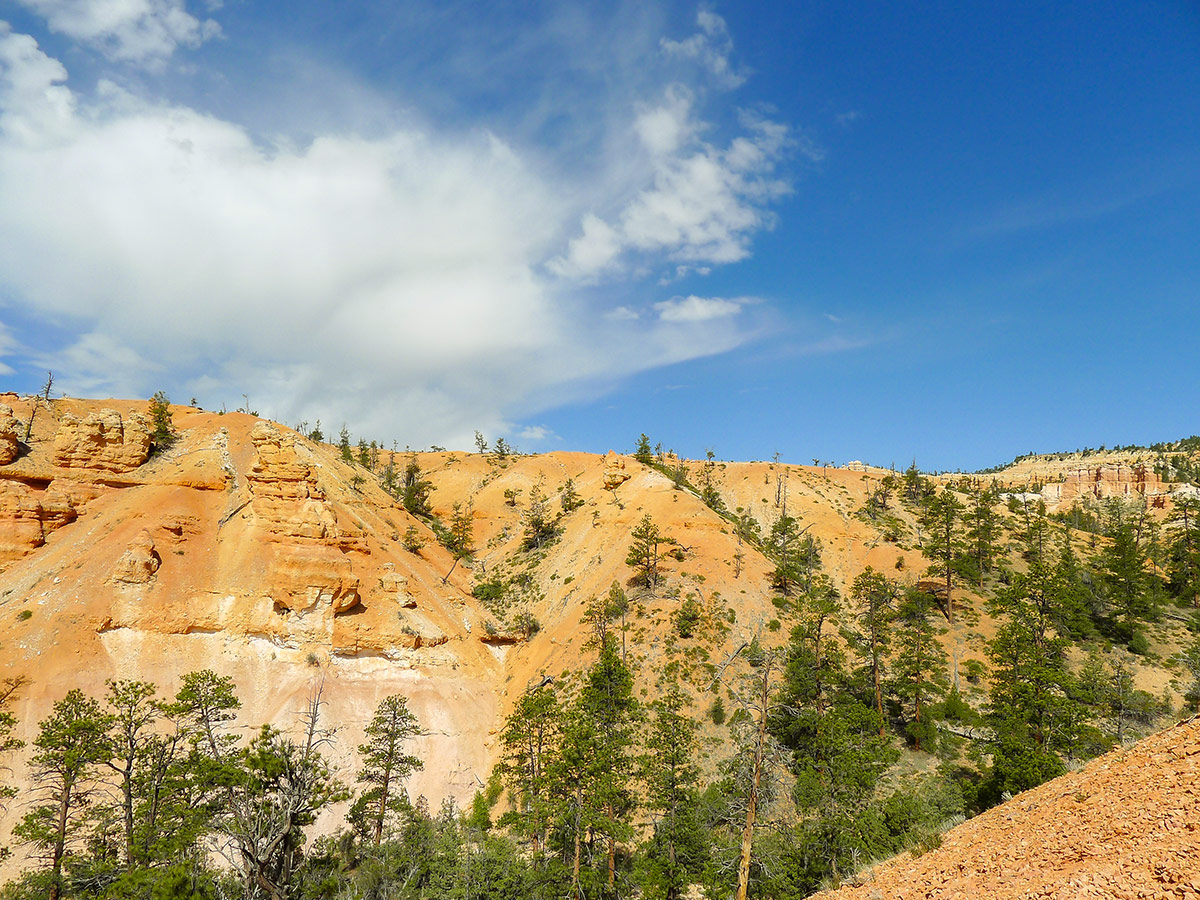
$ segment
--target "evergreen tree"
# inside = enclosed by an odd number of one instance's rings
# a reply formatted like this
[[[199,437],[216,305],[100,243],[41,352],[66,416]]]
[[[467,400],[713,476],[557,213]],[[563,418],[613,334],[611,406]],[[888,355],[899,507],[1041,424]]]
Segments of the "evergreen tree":
[[[707,840],[698,816],[699,796],[699,769],[695,762],[698,726],[686,713],[688,698],[676,684],[670,684],[652,707],[654,716],[645,743],[647,751],[641,759],[642,779],[646,788],[646,807],[655,817],[653,835],[644,847],[645,885],[647,896],[666,900],[679,900],[694,876],[705,863]]]
[[[155,686],[149,682],[109,680],[106,700],[111,722],[109,737],[112,754],[105,762],[118,778],[123,845],[122,862],[126,870],[148,863],[138,838],[143,837],[148,844],[152,839],[145,831],[139,836],[135,815],[139,811],[138,794],[146,774],[146,767],[158,755],[153,752],[159,739],[154,731],[159,715]]]
[[[943,489],[942,493],[931,496],[924,504],[921,514],[921,524],[923,531],[922,552],[931,562],[927,574],[945,581],[947,618],[953,623],[953,579],[960,567],[966,545],[961,534],[961,521],[965,508],[949,489]]]
[[[561,507],[564,514],[568,514],[584,505],[584,501],[578,493],[572,478],[568,477],[561,489],[560,498]]]
[[[635,761],[633,747],[636,734],[638,707],[634,697],[632,672],[620,657],[615,641],[608,640],[601,646],[598,658],[589,671],[577,701],[581,711],[594,725],[595,778],[592,787],[594,807],[598,814],[592,824],[593,832],[604,837],[607,845],[607,894],[614,895],[616,888],[616,849],[618,843],[628,840],[634,834],[630,821],[636,805],[632,785]]]
[[[648,465],[654,461],[654,457],[648,436],[642,432],[637,442],[634,454],[634,458],[639,462]]]
[[[339,434],[339,440],[338,447],[342,461],[349,464],[354,464],[354,457],[350,439],[350,435],[347,428],[344,424]]]
[[[1111,520],[1107,529],[1110,541],[1100,552],[1096,562],[1106,598],[1117,625],[1116,635],[1125,642],[1132,639],[1139,624],[1156,613],[1154,581],[1146,570],[1146,553],[1141,544],[1142,530],[1147,522],[1145,510],[1135,515],[1128,515],[1115,503],[1111,509]]]
[[[422,768],[422,760],[403,752],[405,742],[421,733],[416,718],[408,709],[406,699],[400,695],[391,695],[381,701],[365,731],[366,741],[357,748],[364,762],[356,780],[368,786],[355,805],[365,813],[370,825],[370,836],[376,846],[381,843],[386,823],[409,807],[403,785],[413,771]]]
[[[659,527],[654,523],[649,514],[645,514],[631,533],[632,540],[625,563],[637,571],[635,578],[653,593],[660,581],[659,563],[662,555],[662,547],[673,545],[674,540],[663,535]]]
[[[701,470],[701,500],[709,507],[719,513],[725,513],[725,507],[719,491],[716,486],[714,478],[715,472],[715,456],[712,449],[707,449],[706,458]]]
[[[453,563],[451,568],[443,578],[443,584],[445,584],[459,562],[471,556],[474,551],[473,542],[473,510],[469,505],[465,507],[461,504],[456,502],[453,507],[450,525],[448,529],[442,529],[439,533],[439,537],[443,545],[453,555]]]
[[[500,736],[502,757],[497,769],[509,796],[510,811],[501,821],[513,827],[518,837],[531,843],[535,864],[539,861],[547,846],[554,813],[550,774],[560,748],[563,725],[563,713],[551,684],[544,683],[535,689],[524,693],[507,719]]]
[[[433,484],[423,477],[419,462],[415,453],[410,453],[402,478],[401,497],[405,510],[414,515],[430,516],[432,512],[429,502],[429,496],[433,489]]]
[[[944,692],[946,685],[945,667],[946,657],[938,638],[936,614],[930,595],[913,588],[906,593],[898,609],[895,623],[897,650],[893,663],[892,689],[900,705],[901,716],[906,721],[906,732],[918,750],[930,748],[936,739],[937,733],[930,708]]]
[[[766,542],[765,551],[777,566],[770,575],[771,586],[788,596],[796,592],[810,592],[813,575],[820,570],[821,562],[820,544],[815,538],[806,534],[807,528],[801,529],[798,520],[785,513],[774,523]]]
[[[5,775],[12,772],[4,763],[6,757],[23,747],[25,743],[13,735],[18,721],[10,710],[18,691],[28,682],[24,677],[18,676],[0,679],[0,813],[6,812],[6,803],[17,794],[16,788],[6,782]],[[0,846],[0,862],[7,858],[10,852],[7,847]]]
[[[1170,587],[1175,596],[1185,600],[1195,608],[1200,609],[1200,498],[1184,497],[1173,501],[1171,513],[1166,521],[1173,530],[1174,538],[1170,544],[1167,571]]]
[[[885,725],[885,717],[883,705],[883,683],[885,676],[885,663],[891,642],[897,587],[888,579],[869,566],[856,578],[851,590],[851,598],[857,604],[856,627],[849,635],[851,643],[867,672],[873,692],[882,735]]]
[[[163,391],[159,391],[154,394],[149,403],[149,412],[151,428],[151,441],[153,448],[156,452],[165,450],[172,446],[177,437],[173,424],[172,415],[168,398]]]
[[[1061,615],[1056,581],[1049,566],[1036,560],[1025,574],[1015,574],[1010,585],[999,590],[988,606],[1000,623],[994,638],[989,643],[988,654],[992,662],[992,684],[988,717],[996,735],[993,763],[985,798],[994,802],[1002,792],[1017,793],[1064,772],[1062,756],[1077,740],[1081,714],[1078,699],[1072,699],[1072,680],[1067,664],[1069,641],[1054,628]]]
[[[530,490],[529,503],[522,515],[524,526],[522,546],[526,551],[539,549],[558,535],[558,522],[550,513],[549,503],[539,483]]]
[[[79,689],[73,689],[53,706],[51,716],[42,722],[34,745],[36,750],[31,760],[34,804],[13,831],[14,836],[33,846],[47,868],[46,894],[49,900],[59,900],[63,893],[63,864],[77,849],[84,815],[92,793],[98,785],[98,770],[112,754],[108,734],[110,721],[95,699],[86,697]]]
[[[217,824],[232,846],[235,867],[247,898],[273,900],[294,895],[293,875],[300,862],[306,829],[326,807],[349,796],[334,774],[323,753],[331,742],[331,733],[320,726],[321,690],[316,691],[301,716],[302,735],[298,741],[265,724],[256,736],[236,755],[236,776],[226,793],[226,811]]]
[[[999,540],[1002,532],[1001,517],[995,512],[995,505],[998,500],[998,490],[994,484],[990,486],[973,492],[970,506],[966,513],[966,522],[967,528],[966,539],[970,561],[977,585],[982,588],[985,576],[992,572],[995,566]]]

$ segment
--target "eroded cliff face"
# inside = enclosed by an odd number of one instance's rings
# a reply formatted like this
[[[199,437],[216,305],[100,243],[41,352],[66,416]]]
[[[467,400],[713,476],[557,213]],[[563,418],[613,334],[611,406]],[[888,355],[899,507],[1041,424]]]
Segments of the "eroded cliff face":
[[[311,692],[323,684],[326,717],[340,728],[335,760],[349,782],[357,771],[353,751],[377,703],[390,693],[404,693],[426,732],[412,749],[431,763],[409,786],[436,806],[446,796],[466,803],[491,770],[492,738],[501,714],[502,661],[476,638],[486,617],[470,595],[470,572],[464,569],[441,583],[452,562],[423,523],[413,519],[374,483],[355,484],[355,470],[340,463],[330,448],[309,443],[287,429],[238,414],[222,416],[182,407],[172,408],[179,439],[169,451],[151,456],[145,403],[57,401],[38,404],[29,441],[22,440],[34,401],[8,394],[0,414],[0,452],[11,442],[15,450],[0,468],[0,674],[29,677],[16,709],[22,736],[29,741],[54,702],[74,686],[101,695],[106,678],[146,678],[171,695],[185,672],[208,667],[236,679],[245,724],[268,722],[288,728]],[[428,541],[420,555],[403,550],[397,536],[412,524]],[[0,837],[12,825],[0,821]]]
[[[1042,488],[1042,495],[1048,504],[1058,504],[1086,497],[1097,499],[1146,497],[1169,493],[1172,486],[1163,483],[1153,469],[1145,465],[1107,464],[1098,466],[1082,466],[1072,469],[1064,474],[1061,481],[1047,484]]]

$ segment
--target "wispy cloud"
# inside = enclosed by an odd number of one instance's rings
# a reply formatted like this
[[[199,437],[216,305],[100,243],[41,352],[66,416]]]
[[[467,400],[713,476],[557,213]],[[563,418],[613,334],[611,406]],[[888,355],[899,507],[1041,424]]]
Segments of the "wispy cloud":
[[[739,87],[746,81],[747,73],[734,67],[730,59],[733,48],[733,43],[724,19],[709,9],[702,9],[697,14],[696,23],[699,30],[687,38],[678,41],[663,37],[659,45],[667,55],[699,62],[709,72],[720,86],[729,89]]]
[[[727,299],[716,297],[708,298],[692,295],[685,297],[673,298],[667,301],[656,303],[655,308],[659,314],[659,319],[664,322],[681,323],[705,322],[735,316],[747,301],[743,298],[735,299]]]

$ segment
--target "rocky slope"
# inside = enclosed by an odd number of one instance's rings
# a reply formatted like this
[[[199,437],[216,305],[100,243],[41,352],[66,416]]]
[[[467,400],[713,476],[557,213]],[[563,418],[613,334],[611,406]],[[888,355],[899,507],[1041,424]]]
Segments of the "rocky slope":
[[[964,823],[946,834],[940,847],[917,858],[899,857],[858,876],[860,883],[819,895],[824,900],[937,900],[955,898],[1002,900],[1101,898],[1171,900],[1200,899],[1200,718],[1193,718],[1146,739],[1129,749],[1117,750]]]

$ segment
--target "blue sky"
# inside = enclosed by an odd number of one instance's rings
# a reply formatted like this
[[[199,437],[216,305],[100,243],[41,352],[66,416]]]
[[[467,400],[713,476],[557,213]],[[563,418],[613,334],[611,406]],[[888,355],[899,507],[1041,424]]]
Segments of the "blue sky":
[[[304,420],[402,445],[468,446],[475,428],[530,450],[631,448],[639,431],[689,456],[847,460],[972,470],[1030,451],[1165,440],[1200,431],[1200,9],[1193,2],[965,3],[333,3],[182,0],[0,0],[0,289],[0,388],[35,391],[52,368],[58,389],[84,395],[196,397],[206,408],[250,406],[291,424]]]

